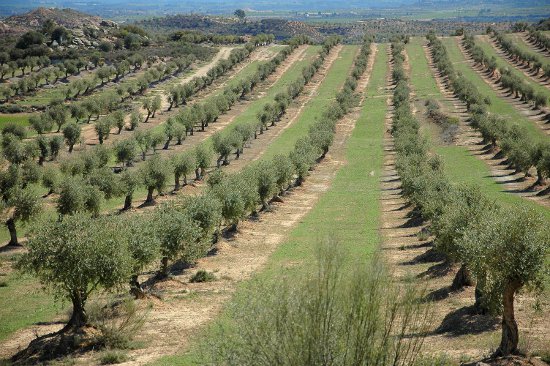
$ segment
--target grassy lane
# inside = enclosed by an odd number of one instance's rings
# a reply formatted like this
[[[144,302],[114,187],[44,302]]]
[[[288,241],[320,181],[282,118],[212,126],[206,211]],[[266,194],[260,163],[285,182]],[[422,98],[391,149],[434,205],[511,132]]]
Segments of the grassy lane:
[[[29,120],[30,114],[24,113],[18,113],[16,114],[0,114],[0,129],[4,127],[6,124],[11,123],[25,127],[29,126]]]
[[[264,153],[262,159],[268,159],[279,153],[287,154],[293,148],[297,140],[301,137],[306,136],[309,129],[316,119],[320,117],[329,103],[340,89],[348,75],[348,71],[353,63],[354,57],[357,51],[357,46],[344,46],[337,59],[328,71],[324,80],[313,97],[308,102],[302,110],[296,121],[283,132],[270,146]]]
[[[532,208],[546,215],[550,218],[550,210],[531,201],[507,192],[502,189],[502,185],[492,178],[492,174],[489,167],[482,160],[477,158],[464,146],[448,145],[443,144],[435,135],[439,131],[431,125],[426,127],[422,130],[431,137],[433,149],[437,153],[442,156],[446,173],[452,182],[462,182],[476,185],[488,196],[505,204],[514,205],[524,205]],[[437,86],[434,75],[431,72],[427,78],[425,73],[419,73],[411,72],[410,83],[417,96],[425,99],[427,95],[438,94],[436,99],[440,100],[444,98]],[[411,71],[418,69],[422,70],[429,69],[428,63],[425,54],[420,55],[416,54],[409,54],[409,58],[411,65]],[[407,52],[417,43],[417,39],[412,38],[412,45],[407,47]],[[424,121],[424,116],[418,116],[419,120]]]
[[[548,99],[550,96],[550,90],[537,82],[528,77],[524,74],[522,70],[518,69],[517,66],[510,62],[505,58],[499,55],[492,42],[486,38],[489,36],[476,36],[475,39],[478,46],[490,57],[495,56],[498,68],[508,68],[511,72],[522,80],[526,83],[534,88],[535,92],[539,92],[544,94]]]
[[[37,281],[29,276],[14,272],[6,276],[0,277],[0,282],[6,285],[0,287],[0,341],[7,339],[17,330],[39,322],[51,320],[58,315],[62,313],[62,307],[55,303],[52,296],[44,293]],[[18,257],[13,255],[9,257],[4,256],[0,257],[0,267],[4,264],[3,261],[14,260]]]
[[[356,125],[344,148],[344,155],[345,164],[340,167],[328,191],[324,194],[313,208],[292,231],[288,239],[277,249],[268,262],[268,267],[258,275],[274,280],[283,274],[289,276],[289,271],[296,275],[289,278],[300,278],[308,268],[305,264],[314,263],[316,244],[324,237],[332,235],[337,237],[341,246],[348,250],[350,254],[345,265],[350,266],[370,256],[379,245],[380,191],[379,183],[383,162],[383,147],[384,121],[386,110],[385,81],[388,61],[386,50],[387,45],[379,45],[374,66],[366,93],[367,97]],[[154,365],[195,365],[204,364],[195,350],[185,355],[165,357],[157,361]],[[201,338],[205,339],[214,331],[211,327]],[[221,322],[228,321],[222,317]]]
[[[450,59],[454,66],[456,71],[461,73],[473,83],[474,83],[482,94],[490,99],[491,103],[488,107],[488,110],[493,113],[505,116],[525,126],[529,134],[536,139],[543,140],[548,138],[543,131],[537,128],[534,122],[521,114],[514,106],[498,96],[496,92],[486,83],[476,71],[471,68],[464,56],[461,52],[457,44],[458,40],[454,37],[446,37],[441,39],[446,48]]]
[[[414,90],[416,97],[422,99],[423,101],[427,99],[433,99],[451,109],[452,105],[440,92],[433,79],[427,62],[415,62],[419,59],[425,59],[425,54],[422,46],[426,43],[425,39],[420,37],[411,37],[409,42],[406,46],[406,51],[409,61],[411,78],[416,81]]]

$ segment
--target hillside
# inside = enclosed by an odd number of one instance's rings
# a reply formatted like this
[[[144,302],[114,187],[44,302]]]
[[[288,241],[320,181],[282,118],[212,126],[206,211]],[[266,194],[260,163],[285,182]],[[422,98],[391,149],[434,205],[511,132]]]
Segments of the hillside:
[[[320,40],[323,36],[321,32],[314,27],[301,22],[278,19],[264,19],[257,21],[238,21],[231,18],[211,17],[196,15],[177,14],[177,15],[148,19],[137,23],[139,26],[150,29],[179,29],[201,31],[206,33],[248,35],[255,35],[261,33],[275,34],[276,39],[285,39],[297,35],[305,35],[316,40]]]

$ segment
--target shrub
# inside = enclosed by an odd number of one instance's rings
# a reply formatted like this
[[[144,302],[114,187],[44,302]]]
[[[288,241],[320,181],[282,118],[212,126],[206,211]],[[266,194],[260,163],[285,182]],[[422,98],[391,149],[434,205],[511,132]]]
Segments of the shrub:
[[[191,277],[190,282],[192,283],[211,282],[216,280],[216,277],[211,273],[207,271],[203,270],[200,270],[197,272]]]
[[[351,273],[344,270],[342,265],[343,255],[337,251],[338,244],[328,240],[320,249],[314,270],[305,278],[298,281],[291,280],[286,276],[274,282],[259,280],[249,285],[229,309],[232,322],[230,327],[219,326],[219,331],[205,346],[206,363],[233,365],[272,365],[275,359],[279,365],[313,365],[329,363],[335,365],[409,365],[414,364],[427,328],[426,310],[417,299],[418,293],[410,287],[403,289],[395,288],[380,262],[364,263],[346,268],[353,268]],[[414,333],[417,337],[408,337]]]
[[[146,319],[149,307],[139,306],[137,302],[130,298],[123,298],[125,299],[114,301],[99,301],[91,302],[87,308],[87,312],[90,324],[98,330],[98,334],[95,335],[94,342],[97,346],[113,349],[128,349],[137,332],[141,329]]]

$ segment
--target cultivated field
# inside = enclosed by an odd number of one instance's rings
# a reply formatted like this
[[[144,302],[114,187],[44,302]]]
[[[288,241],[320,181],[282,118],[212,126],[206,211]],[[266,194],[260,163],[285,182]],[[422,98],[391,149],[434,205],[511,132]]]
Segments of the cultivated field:
[[[47,23],[3,43],[1,92],[2,162],[0,188],[4,225],[0,236],[0,340],[0,364],[94,365],[99,364],[152,365],[544,365],[550,362],[550,59],[544,33],[516,24],[514,33],[491,27],[486,35],[471,35],[466,28],[452,36],[429,33],[423,37],[400,34],[387,43],[375,43],[375,36],[365,31],[360,44],[346,44],[338,35],[316,40],[301,35],[278,39],[267,33],[247,37],[176,31],[156,32],[133,25],[98,25],[100,36],[87,29],[78,46],[69,48],[67,28]]]

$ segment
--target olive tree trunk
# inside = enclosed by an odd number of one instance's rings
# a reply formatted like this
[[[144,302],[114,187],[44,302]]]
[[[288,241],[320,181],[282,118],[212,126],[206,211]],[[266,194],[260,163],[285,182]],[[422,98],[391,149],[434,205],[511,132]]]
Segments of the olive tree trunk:
[[[475,284],[470,271],[466,266],[465,264],[462,264],[460,268],[456,274],[454,278],[451,286],[451,290],[455,291],[467,286],[471,286]]]
[[[518,350],[519,335],[518,328],[514,313],[514,298],[516,291],[521,288],[521,284],[518,282],[511,282],[506,285],[503,295],[503,306],[502,329],[501,343],[496,353],[502,356],[507,356],[511,354],[516,354]]]
[[[87,324],[88,318],[85,309],[86,295],[80,291],[76,290],[71,293],[71,300],[73,307],[72,315],[65,329],[73,327],[74,328],[81,328]]]
[[[10,236],[10,241],[7,246],[19,246],[16,229],[15,221],[13,218],[9,218],[6,222],[6,225],[8,229]]]
[[[148,192],[147,197],[145,203],[149,204],[154,202],[153,194],[154,192],[154,187],[148,187],[147,190]]]
[[[144,292],[138,280],[138,275],[132,275],[132,276],[129,283],[130,285],[130,294],[132,294],[135,298],[136,299],[143,299],[146,297]]]

